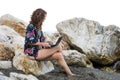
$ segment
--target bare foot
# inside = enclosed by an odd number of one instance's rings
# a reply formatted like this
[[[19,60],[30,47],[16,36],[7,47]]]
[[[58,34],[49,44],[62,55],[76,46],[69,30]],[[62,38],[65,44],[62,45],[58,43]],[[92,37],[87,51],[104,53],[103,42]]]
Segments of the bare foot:
[[[68,75],[68,77],[79,77],[79,75],[75,74],[70,74],[72,75]]]
[[[69,74],[68,77],[75,76],[77,74]]]

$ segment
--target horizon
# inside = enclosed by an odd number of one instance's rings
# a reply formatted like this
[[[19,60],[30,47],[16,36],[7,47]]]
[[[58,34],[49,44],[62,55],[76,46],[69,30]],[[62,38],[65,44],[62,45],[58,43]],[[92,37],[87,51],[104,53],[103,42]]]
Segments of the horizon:
[[[56,24],[62,21],[70,19],[77,17],[80,18],[84,18],[90,20],[96,21],[100,23],[101,25],[106,26],[111,25],[115,25],[119,27],[120,27],[120,11],[118,11],[120,6],[119,4],[119,0],[86,0],[54,0],[50,1],[44,0],[24,0],[26,1],[20,0],[21,1],[13,0],[4,0],[0,2],[0,17],[6,14],[9,14],[15,17],[28,23],[29,23],[30,19],[30,17],[32,13],[35,9],[40,8],[44,9],[47,13],[47,16],[45,22],[43,24],[43,31],[48,31],[52,32],[56,31]]]

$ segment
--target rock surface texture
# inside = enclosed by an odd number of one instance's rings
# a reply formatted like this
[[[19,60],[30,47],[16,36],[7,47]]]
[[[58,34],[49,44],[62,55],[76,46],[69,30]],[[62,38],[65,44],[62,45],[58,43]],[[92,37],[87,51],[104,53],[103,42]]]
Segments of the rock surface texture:
[[[57,27],[57,30],[61,33],[59,34],[64,35],[64,41],[65,41],[75,49],[86,55],[89,59],[98,63],[103,64],[107,64],[111,63],[115,60],[119,58],[120,58],[120,28],[117,27],[113,25],[105,26],[100,25],[98,22],[93,21],[82,18],[76,18],[68,20],[58,23],[56,27]]]

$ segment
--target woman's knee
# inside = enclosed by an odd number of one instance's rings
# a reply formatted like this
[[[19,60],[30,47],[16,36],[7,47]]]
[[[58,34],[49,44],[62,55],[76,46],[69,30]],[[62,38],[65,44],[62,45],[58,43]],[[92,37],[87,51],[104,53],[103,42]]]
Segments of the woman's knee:
[[[60,52],[58,52],[57,55],[58,59],[63,59],[64,58],[62,53]]]
[[[60,51],[62,51],[62,47],[59,45],[55,47],[59,50],[58,51],[62,52]]]

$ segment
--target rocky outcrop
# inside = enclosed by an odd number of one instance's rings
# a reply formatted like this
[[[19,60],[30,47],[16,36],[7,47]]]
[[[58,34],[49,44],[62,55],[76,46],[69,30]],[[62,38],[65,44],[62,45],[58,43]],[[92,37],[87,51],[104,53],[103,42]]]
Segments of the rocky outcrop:
[[[0,69],[7,69],[12,68],[12,61],[0,61]]]
[[[38,80],[35,76],[31,75],[26,75],[18,73],[11,72],[10,75],[10,79],[13,80]]]
[[[118,73],[108,72],[102,71],[98,69],[94,69],[88,68],[79,67],[77,66],[76,68],[76,65],[72,66],[74,65],[70,66],[69,66],[74,73],[78,75],[77,76],[69,77],[67,77],[65,73],[61,70],[60,69],[59,67],[56,67],[54,71],[51,72],[46,74],[47,75],[41,75],[37,78],[39,78],[39,80],[119,80],[120,76],[120,74]]]
[[[16,44],[17,43],[18,43],[23,46],[24,40],[24,38],[22,37],[16,32],[12,29],[7,26],[0,26],[0,60],[12,60],[12,58],[13,58],[15,54],[14,53],[14,47]]]
[[[82,54],[75,50],[63,50],[63,54],[68,65],[77,65],[83,67],[88,67],[93,68],[93,64],[92,63],[86,56],[87,55]]]
[[[14,49],[11,44],[7,43],[1,43],[0,41],[0,60],[12,60],[14,56]]]
[[[0,24],[2,25],[4,25],[8,26],[12,28],[22,36],[25,36],[25,30],[27,23],[23,22],[25,21],[20,20],[9,14],[5,14],[7,15],[2,15],[4,16],[0,17]]]
[[[1,43],[11,44],[11,48],[14,47],[15,44],[18,43],[23,46],[24,44],[23,45],[24,41],[24,38],[17,33],[16,31],[9,27],[4,25],[0,25],[0,37],[1,35],[0,40]]]
[[[115,63],[114,64],[113,68],[116,69],[117,72],[120,72],[120,61],[118,61]]]
[[[101,25],[97,22],[89,20],[82,18],[76,18],[68,20],[58,23],[56,27],[57,27],[57,29],[60,33],[60,34],[64,35],[64,41],[65,41],[75,49],[83,53],[91,60],[101,64],[107,64],[111,63],[118,58],[120,58],[120,29],[117,27],[113,25],[107,26],[106,27]]]
[[[51,62],[49,62],[49,61],[45,63],[43,62],[38,62],[34,60],[35,61],[29,60],[31,59],[26,58],[23,52],[24,46],[24,37],[21,36],[15,31],[11,28],[7,27],[9,26],[2,26],[4,25],[0,26],[0,37],[1,35],[0,39],[1,45],[0,43],[1,47],[0,45],[1,49],[0,48],[1,52],[0,50],[1,53],[0,54],[1,60],[9,60],[7,59],[11,58],[9,59],[13,61],[13,66],[19,70],[22,70],[26,73],[31,73],[37,75],[37,76],[41,74],[45,74],[45,73],[49,72],[54,69],[54,68]],[[47,66],[49,67],[46,67]]]
[[[119,36],[120,38],[119,28],[115,26],[111,25],[106,27],[102,26],[98,23],[94,21],[87,20],[82,18],[77,18],[62,22],[57,25],[58,31],[61,33],[47,33],[43,34],[46,36],[46,41],[51,41],[55,42],[57,38],[61,35],[64,35],[64,39],[61,41],[60,45],[62,46],[63,50],[63,54],[66,61],[73,73],[77,74],[77,76],[69,77],[67,77],[66,73],[62,69],[60,66],[58,66],[57,62],[52,61],[39,61],[31,60],[23,53],[24,43],[24,35],[20,33],[25,33],[25,25],[22,21],[17,19],[10,15],[5,15],[0,18],[0,69],[0,80],[119,80],[120,76],[120,74],[119,73],[115,73],[116,70],[120,70],[119,66],[120,62],[120,61],[116,62],[113,69],[112,66],[106,67],[103,65],[101,65],[105,67],[99,67],[99,69],[94,69],[94,65],[91,61],[91,60],[97,62],[95,63],[107,64],[111,63],[116,59],[120,57],[119,52]]]
[[[31,75],[27,75],[13,72],[11,72],[10,75],[10,77],[5,76],[3,73],[0,75],[0,80],[38,80],[35,76]]]

